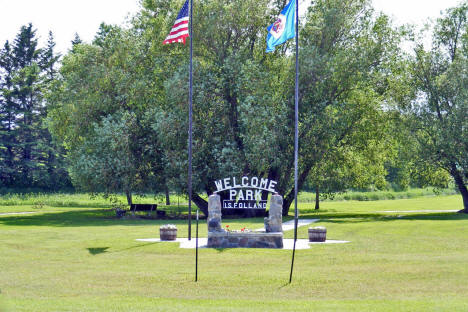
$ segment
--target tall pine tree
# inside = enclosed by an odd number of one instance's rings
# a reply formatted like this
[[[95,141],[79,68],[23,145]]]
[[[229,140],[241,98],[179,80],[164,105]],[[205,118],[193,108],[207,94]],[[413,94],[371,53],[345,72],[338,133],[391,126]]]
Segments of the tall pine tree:
[[[0,92],[0,157],[4,165],[0,165],[0,185],[11,187],[28,187],[57,188],[57,182],[63,179],[68,180],[65,171],[61,168],[59,152],[52,142],[51,137],[45,125],[47,113],[47,105],[44,96],[54,82],[57,72],[55,67],[59,57],[54,51],[55,43],[50,32],[47,45],[44,49],[38,48],[38,41],[36,37],[36,31],[30,23],[26,26],[22,26],[12,45],[7,42],[1,52],[0,57]]]
[[[19,172],[19,180],[17,181],[20,186],[29,186],[33,184],[33,172],[38,169],[38,165],[34,160],[38,155],[35,148],[38,134],[39,113],[41,101],[40,84],[40,68],[38,64],[41,52],[37,47],[38,43],[33,29],[31,24],[22,27],[14,42],[13,51],[13,63],[15,72],[13,79],[13,95],[14,99],[17,104],[16,120],[17,124],[17,130],[16,137],[18,141],[18,151],[19,165],[17,169]]]
[[[16,118],[17,107],[12,95],[13,91],[13,85],[12,80],[14,71],[13,66],[13,61],[11,47],[8,41],[7,41],[0,53],[0,186],[4,185],[8,186],[14,184],[15,178],[15,172],[14,168],[16,167],[15,159],[16,139],[15,141]]]

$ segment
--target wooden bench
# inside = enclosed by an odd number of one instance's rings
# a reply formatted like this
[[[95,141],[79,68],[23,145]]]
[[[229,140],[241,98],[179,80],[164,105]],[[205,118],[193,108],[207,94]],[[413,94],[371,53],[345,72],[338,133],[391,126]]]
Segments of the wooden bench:
[[[131,204],[130,209],[130,210],[134,216],[137,211],[145,211],[149,214],[147,215],[151,215],[151,213],[155,211],[158,217],[162,217],[165,216],[165,211],[159,210],[158,212],[157,208],[157,204]]]

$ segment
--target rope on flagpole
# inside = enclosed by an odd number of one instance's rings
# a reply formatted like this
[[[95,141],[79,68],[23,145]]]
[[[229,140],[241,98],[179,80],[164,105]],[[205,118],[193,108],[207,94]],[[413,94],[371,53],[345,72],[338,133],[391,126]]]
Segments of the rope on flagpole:
[[[289,283],[293,282],[292,281],[292,277],[293,273],[295,254],[297,237],[298,217],[297,199],[298,189],[298,150],[299,146],[298,141],[298,133],[299,111],[299,104],[298,106],[299,98],[299,75],[298,56],[299,52],[298,29],[298,25],[299,1],[296,1],[296,15],[295,30],[296,34],[295,38],[296,42],[296,59],[295,68],[296,72],[295,79],[295,140],[294,163],[294,202],[295,207],[294,226],[294,240],[290,274]]]

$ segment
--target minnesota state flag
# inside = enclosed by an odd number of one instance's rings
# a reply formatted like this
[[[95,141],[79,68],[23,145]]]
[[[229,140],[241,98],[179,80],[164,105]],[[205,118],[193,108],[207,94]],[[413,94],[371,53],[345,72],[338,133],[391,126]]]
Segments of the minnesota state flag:
[[[276,49],[274,47],[281,44],[290,39],[295,37],[295,12],[296,0],[291,0],[288,4],[282,11],[275,22],[267,28],[268,32],[267,39],[266,38],[267,45],[266,52],[272,52]]]

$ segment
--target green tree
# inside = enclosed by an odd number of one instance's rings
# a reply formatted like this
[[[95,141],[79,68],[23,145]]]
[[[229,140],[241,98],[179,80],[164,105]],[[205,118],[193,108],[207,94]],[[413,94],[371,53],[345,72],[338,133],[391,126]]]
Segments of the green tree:
[[[16,163],[15,156],[16,143],[15,134],[16,131],[15,126],[16,114],[17,106],[13,100],[12,94],[13,90],[13,84],[12,80],[14,73],[12,54],[11,47],[7,40],[0,54],[0,127],[0,185],[10,186],[14,184]]]
[[[194,33],[208,33],[212,35],[197,37],[195,42],[194,115],[195,128],[194,139],[194,191],[210,193],[214,190],[213,181],[222,176],[248,174],[264,176],[278,180],[278,191],[285,195],[284,213],[287,213],[294,196],[292,169],[293,165],[293,58],[288,51],[291,41],[272,55],[265,55],[265,25],[269,24],[283,4],[270,7],[267,1],[249,1],[226,3],[219,1],[206,1],[198,5]],[[301,32],[301,100],[301,138],[299,187],[301,188],[308,177],[328,160],[353,156],[355,161],[359,159],[377,170],[360,171],[376,174],[372,179],[365,179],[354,172],[354,182],[342,186],[366,182],[378,184],[385,175],[383,164],[385,160],[385,117],[381,105],[385,95],[380,84],[388,74],[391,61],[398,51],[399,33],[391,28],[386,16],[375,17],[366,1],[318,1],[311,8]],[[165,149],[184,163],[185,153],[177,152],[184,149],[186,128],[175,124],[186,125],[186,64],[182,64],[176,73],[166,81],[167,102],[173,103],[161,113],[159,131]],[[193,198],[199,207],[206,208],[206,202],[196,193]]]
[[[376,16],[367,1],[328,1],[316,1],[309,9],[304,28],[301,32],[300,61],[300,142],[300,163],[298,183],[299,189],[309,178],[319,184],[324,183],[332,177],[336,171],[346,172],[346,179],[334,180],[342,183],[333,187],[338,190],[365,184],[381,187],[384,175],[383,164],[389,156],[387,152],[388,146],[388,124],[383,105],[387,95],[386,81],[391,74],[392,64],[399,54],[398,44],[401,38],[401,31],[392,27],[387,17],[383,15]],[[294,200],[294,190],[291,186],[292,159],[288,166],[281,168],[281,179],[288,184],[285,188],[285,209]]]
[[[278,192],[285,195],[285,214],[293,199],[293,130],[294,56],[289,52],[293,41],[288,42],[271,55],[265,53],[265,26],[271,23],[285,4],[281,1],[233,1],[208,0],[197,3],[194,19],[194,104],[194,202],[206,213],[207,204],[202,195],[213,193],[215,180],[228,175],[255,175],[278,180]],[[165,46],[161,44],[168,32],[183,1],[143,0],[144,9],[132,21],[132,26],[128,30],[102,25],[97,37],[91,45],[79,44],[64,58],[61,81],[55,108],[51,114],[51,129],[64,142],[72,161],[88,150],[81,148],[96,139],[96,128],[103,120],[125,112],[134,113],[139,121],[148,125],[156,138],[147,145],[159,155],[157,164],[151,167],[160,170],[152,176],[162,176],[172,188],[186,191],[187,171],[187,140],[188,48],[182,45]],[[301,27],[301,126],[300,168],[299,187],[314,173],[326,174],[319,167],[331,167],[334,160],[342,159],[343,171],[352,174],[349,182],[336,188],[367,183],[379,185],[384,175],[386,120],[382,104],[386,95],[384,81],[390,74],[390,64],[397,53],[399,33],[392,29],[386,16],[375,17],[367,2],[358,0],[343,1],[319,1],[314,4]],[[366,178],[363,170],[353,170],[353,161],[373,166]]]
[[[353,147],[347,146],[334,148],[325,153],[321,158],[320,163],[314,165],[308,178],[308,182],[314,189],[316,194],[315,209],[319,210],[319,203],[320,195],[324,198],[333,197],[335,193],[343,192],[351,188],[365,189],[370,187],[375,188],[382,189],[386,187],[384,161],[390,157],[385,149],[388,145],[379,143],[374,141],[363,147]],[[378,147],[373,145],[378,143]]]
[[[138,122],[134,113],[122,112],[103,118],[101,122],[94,124],[93,131],[94,140],[88,140],[84,142],[76,152],[76,156],[71,166],[72,177],[81,189],[94,192],[103,192],[106,194],[112,194],[123,191],[126,195],[128,204],[132,205],[132,195],[135,190],[142,190],[144,186],[142,184],[143,180],[139,174],[140,170],[139,166],[145,166],[145,162],[141,162],[142,153],[135,153],[136,150],[140,150],[142,146],[138,134]]]
[[[458,189],[462,195],[464,208],[463,212],[468,213],[468,192],[467,188],[468,176],[468,117],[468,92],[466,87],[468,83],[468,25],[467,20],[468,4],[466,1],[458,6],[447,10],[442,17],[438,19],[435,25],[432,46],[432,50],[425,50],[422,44],[417,45],[411,69],[414,78],[415,96],[414,100],[402,108],[410,116],[412,132],[419,144],[419,157],[432,166],[446,170],[453,178]]]
[[[271,102],[276,92],[270,86],[270,64],[276,62],[265,60],[264,50],[265,26],[269,21],[268,1],[236,1],[229,3],[221,1],[206,1],[198,3],[194,18],[197,22],[194,26],[195,39],[194,44],[194,140],[193,145],[194,201],[206,214],[207,204],[201,193],[211,194],[215,188],[213,181],[227,175],[268,175],[268,166],[260,160],[274,158],[265,151],[261,151],[258,144],[269,145],[264,140],[250,141],[250,131],[254,131],[252,123],[262,123],[261,127],[274,129],[275,115],[271,113],[273,109]],[[173,45],[160,52],[170,56],[171,51],[184,51],[184,61],[173,70],[169,70],[164,86],[166,104],[159,113],[154,125],[166,154],[173,164],[177,164],[176,170],[171,171],[173,180],[177,181],[180,189],[186,189],[187,137],[187,118],[188,78],[187,50],[182,46]],[[153,12],[150,16],[158,14],[160,7],[147,5],[146,9]],[[164,32],[165,36],[170,28],[169,23]],[[172,8],[174,13],[181,6]],[[265,136],[269,141],[271,136]],[[209,35],[196,35],[204,33]]]
[[[385,164],[385,168],[387,172],[386,180],[391,188],[398,190],[405,190],[410,187],[424,187],[431,186],[435,188],[447,188],[452,180],[450,174],[444,170],[430,162],[425,158],[421,158],[419,154],[420,146],[418,140],[414,137],[412,129],[412,118],[397,111],[393,111],[388,113],[389,119],[393,121],[389,130],[392,134],[391,139],[393,142],[393,155]],[[407,78],[403,80],[405,85],[411,88],[412,84],[409,69],[406,74]],[[405,86],[398,85],[399,90]]]
[[[79,188],[109,194],[117,192],[126,192],[129,205],[132,201],[132,194],[152,191],[157,192],[165,188],[166,182],[161,166],[162,159],[156,138],[151,126],[147,124],[146,114],[148,109],[158,104],[158,89],[153,86],[158,83],[153,73],[158,70],[158,60],[153,57],[151,51],[152,46],[138,29],[125,30],[119,27],[102,24],[92,44],[77,44],[63,60],[59,79],[51,97],[53,106],[49,113],[49,126],[55,138],[61,142],[67,151],[68,155],[70,174],[74,184]]]
[[[59,153],[53,143],[44,122],[47,114],[47,103],[45,99],[45,95],[55,79],[56,71],[55,67],[59,57],[54,51],[55,44],[51,32],[49,36],[47,46],[43,49],[38,48],[34,27],[30,24],[22,27],[12,45],[7,42],[0,55],[1,88],[0,125],[0,153],[5,163],[1,174],[3,185],[11,187],[31,187],[54,188],[67,184],[67,176],[60,161]]]

